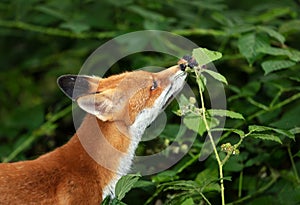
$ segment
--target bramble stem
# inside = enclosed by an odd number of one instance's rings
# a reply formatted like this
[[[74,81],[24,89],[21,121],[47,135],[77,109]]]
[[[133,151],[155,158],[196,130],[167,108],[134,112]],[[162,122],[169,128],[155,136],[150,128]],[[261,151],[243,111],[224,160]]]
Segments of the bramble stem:
[[[297,183],[300,183],[300,179],[299,178],[297,169],[292,155],[290,143],[287,148],[289,157],[291,162],[293,171],[296,179]]]
[[[56,28],[37,25],[25,22],[19,21],[4,20],[0,20],[0,27],[16,29],[20,29],[26,31],[31,31],[40,33],[48,35],[59,36],[71,38],[84,39],[105,39],[114,37],[123,33],[121,33],[117,31],[97,32],[78,32],[78,33],[68,30]],[[190,29],[172,30],[171,32],[178,35],[188,36],[193,35],[204,36],[208,35],[215,36],[228,36],[228,33],[220,30],[206,29],[196,28],[198,29]]]
[[[256,196],[260,194],[265,192],[268,189],[276,182],[279,177],[279,174],[278,174],[271,170],[272,172],[271,177],[272,175],[272,179],[264,186],[259,189],[255,192],[246,196],[235,201],[227,204],[228,205],[234,205],[243,203],[247,200],[251,199],[251,198]]]
[[[225,196],[224,192],[225,188],[224,189],[223,171],[223,165],[218,153],[217,149],[212,136],[211,131],[206,118],[206,111],[205,107],[203,94],[204,90],[202,92],[202,89],[198,82],[198,84],[200,97],[202,109],[203,115],[203,119],[207,132],[213,148],[214,152],[219,168],[220,185],[221,189],[221,199],[222,205],[225,205]],[[200,77],[197,70],[195,72],[197,79],[200,79]]]

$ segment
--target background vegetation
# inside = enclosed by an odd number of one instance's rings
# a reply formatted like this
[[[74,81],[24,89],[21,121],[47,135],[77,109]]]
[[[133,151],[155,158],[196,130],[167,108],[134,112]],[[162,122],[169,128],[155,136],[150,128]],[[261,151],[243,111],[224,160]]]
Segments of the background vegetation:
[[[300,166],[299,153],[300,112],[299,75],[300,47],[300,2],[296,0],[267,0],[263,1],[209,0],[197,1],[171,0],[167,1],[149,0],[100,1],[86,0],[49,1],[33,0],[28,1],[20,0],[11,1],[3,0],[0,3],[0,57],[1,61],[0,88],[0,161],[15,161],[34,158],[66,142],[74,131],[72,120],[70,102],[60,91],[56,84],[56,78],[62,74],[77,73],[85,60],[99,45],[120,34],[138,30],[149,29],[165,30],[185,36],[200,46],[223,53],[223,58],[215,63],[219,72],[227,78],[228,83],[226,89],[228,109],[240,113],[244,116],[244,120],[228,119],[225,127],[230,129],[223,133],[221,140],[216,146],[222,160],[230,155],[223,168],[226,204],[300,204],[300,183],[299,174]],[[216,155],[212,155],[204,162],[197,161],[204,139],[199,135],[194,145],[187,155],[174,167],[157,175],[140,178],[125,196],[121,193],[123,202],[129,204],[221,204],[218,168]],[[110,72],[116,73],[148,65],[168,66],[174,64],[174,60],[167,56],[154,54],[136,54],[125,59],[114,65]],[[176,116],[169,123],[160,139],[149,143],[162,144],[173,138],[172,128],[176,127]],[[139,154],[156,152],[153,147],[144,145],[139,148]],[[191,77],[190,82],[197,94],[197,85]],[[136,176],[132,176],[128,180],[135,183]],[[234,147],[241,139],[242,143]]]

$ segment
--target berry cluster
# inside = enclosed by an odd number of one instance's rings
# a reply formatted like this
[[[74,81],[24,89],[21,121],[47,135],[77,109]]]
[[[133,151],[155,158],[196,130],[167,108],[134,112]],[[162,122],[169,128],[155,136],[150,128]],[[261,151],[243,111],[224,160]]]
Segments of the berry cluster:
[[[179,65],[181,70],[185,70],[187,66],[188,67],[192,69],[193,69],[193,68],[198,66],[198,64],[195,59],[191,56],[187,55],[184,56],[183,57],[183,58],[179,60],[178,65]]]

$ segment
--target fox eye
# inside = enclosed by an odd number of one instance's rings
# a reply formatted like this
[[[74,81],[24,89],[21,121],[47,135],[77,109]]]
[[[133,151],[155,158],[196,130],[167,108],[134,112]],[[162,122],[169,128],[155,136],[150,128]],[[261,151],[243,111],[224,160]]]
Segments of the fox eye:
[[[158,86],[158,85],[157,81],[154,80],[152,85],[150,89],[151,91],[156,89]]]

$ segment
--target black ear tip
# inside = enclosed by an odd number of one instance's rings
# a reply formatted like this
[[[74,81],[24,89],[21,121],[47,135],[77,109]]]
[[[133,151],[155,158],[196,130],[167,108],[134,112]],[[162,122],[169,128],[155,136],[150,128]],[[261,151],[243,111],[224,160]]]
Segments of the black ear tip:
[[[75,75],[64,75],[60,76],[57,80],[57,83],[60,88],[69,98],[73,99],[73,95],[74,87],[76,82],[77,76]]]

